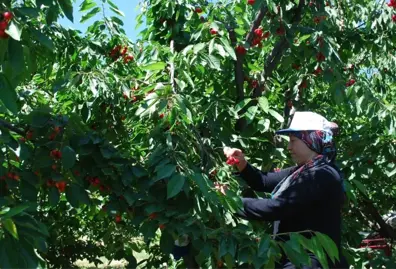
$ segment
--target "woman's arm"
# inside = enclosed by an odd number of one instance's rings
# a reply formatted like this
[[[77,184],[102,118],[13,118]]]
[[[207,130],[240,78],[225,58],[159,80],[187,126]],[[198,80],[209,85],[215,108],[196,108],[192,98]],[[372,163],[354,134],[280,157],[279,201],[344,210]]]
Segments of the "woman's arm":
[[[237,174],[243,178],[252,189],[256,191],[268,192],[272,192],[276,185],[285,177],[292,173],[295,167],[286,168],[277,172],[263,172],[258,169],[254,167],[248,163],[242,171]]]

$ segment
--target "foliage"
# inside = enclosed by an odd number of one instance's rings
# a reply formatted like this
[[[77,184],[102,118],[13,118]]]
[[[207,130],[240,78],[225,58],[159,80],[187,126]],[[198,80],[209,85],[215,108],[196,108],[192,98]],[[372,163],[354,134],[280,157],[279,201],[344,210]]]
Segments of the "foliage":
[[[233,169],[225,164],[222,148],[226,145],[242,148],[252,164],[264,170],[290,165],[282,143],[274,142],[274,131],[287,124],[290,108],[317,111],[340,125],[339,162],[345,176],[350,206],[344,212],[344,249],[356,267],[366,261],[361,250],[356,249],[361,239],[359,232],[373,229],[373,221],[369,219],[361,202],[362,193],[373,200],[381,214],[388,212],[395,203],[395,120],[394,41],[393,8],[377,1],[337,1],[252,1],[238,0],[206,2],[199,0],[168,1],[154,0],[141,2],[142,12],[136,24],[146,24],[139,41],[134,43],[127,39],[121,18],[123,14],[111,0],[84,0],[80,8],[83,22],[103,11],[104,5],[113,12],[93,23],[84,35],[74,30],[66,29],[56,22],[61,15],[73,20],[72,1],[23,0],[19,1],[3,0],[1,9],[14,15],[7,25],[8,37],[0,39],[0,112],[3,119],[0,123],[0,224],[0,267],[69,267],[80,257],[95,262],[100,255],[110,259],[127,259],[131,268],[137,265],[132,253],[144,249],[151,255],[145,266],[155,268],[170,260],[174,240],[186,234],[190,237],[196,262],[203,267],[246,266],[273,268],[283,250],[295,264],[307,262],[306,250],[313,251],[326,266],[326,253],[333,260],[338,258],[338,250],[329,238],[316,232],[310,240],[294,232],[286,242],[275,242],[270,235],[271,224],[243,222],[232,215],[240,204],[240,196],[246,193],[244,183],[233,175]],[[266,12],[253,43],[245,39],[256,16],[262,9]],[[237,72],[245,74],[242,99],[238,90]],[[215,183],[229,186],[225,196],[216,190]],[[234,126],[241,117],[247,122],[246,128],[239,130]],[[133,241],[138,236],[143,236],[144,244]],[[242,69],[237,67],[235,60],[242,61]],[[381,258],[390,267],[394,262]]]

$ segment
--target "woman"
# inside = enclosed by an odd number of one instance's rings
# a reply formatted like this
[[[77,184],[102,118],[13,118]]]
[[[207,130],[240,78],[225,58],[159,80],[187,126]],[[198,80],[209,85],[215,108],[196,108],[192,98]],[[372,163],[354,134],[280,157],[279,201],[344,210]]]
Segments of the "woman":
[[[342,178],[338,169],[335,164],[336,150],[333,141],[333,136],[338,129],[336,124],[328,121],[320,115],[312,112],[295,112],[290,128],[278,131],[277,134],[284,135],[289,135],[290,140],[287,148],[292,158],[297,165],[277,172],[263,172],[248,164],[241,150],[237,149],[228,149],[224,151],[227,158],[233,157],[238,160],[236,166],[240,172],[240,176],[247,182],[250,187],[256,191],[272,192],[272,199],[243,198],[243,209],[237,214],[241,217],[250,220],[259,220],[274,221],[274,234],[294,232],[308,230],[317,231],[328,235],[340,250],[341,234],[341,211],[345,196]],[[297,268],[284,256],[279,264],[280,268],[288,269]],[[311,266],[302,267],[305,269],[312,268],[322,268],[317,258],[310,252]],[[329,259],[329,265],[333,268],[347,268],[345,260],[340,254],[341,262],[333,265]],[[278,235],[277,239],[282,240],[288,239]]]

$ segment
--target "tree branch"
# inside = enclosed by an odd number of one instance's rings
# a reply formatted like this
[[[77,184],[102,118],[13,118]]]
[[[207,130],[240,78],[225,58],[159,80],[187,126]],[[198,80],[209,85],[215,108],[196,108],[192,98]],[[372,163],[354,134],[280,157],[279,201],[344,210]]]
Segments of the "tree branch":
[[[359,193],[362,195],[364,208],[366,214],[371,216],[374,221],[378,224],[380,228],[379,232],[381,236],[389,238],[396,240],[396,233],[391,226],[386,223],[376,208],[373,203],[366,194],[362,193],[359,189]]]
[[[243,72],[244,55],[240,54],[236,54],[237,60],[235,63],[235,71],[236,87],[237,103],[241,102],[245,98],[243,85],[244,83],[244,70]],[[258,13],[257,14],[255,19],[246,38],[247,43],[251,44],[254,36],[254,30],[258,28],[268,10],[267,6],[264,4],[262,4]],[[246,121],[244,118],[240,118],[237,122],[235,129],[241,132],[246,126]],[[229,31],[229,36],[233,47],[236,47],[237,43],[236,35],[235,34],[234,29],[231,28]],[[239,115],[243,115],[244,111],[240,111]]]
[[[252,43],[254,36],[254,32],[260,25],[264,17],[268,10],[268,7],[264,4],[262,4],[258,13],[257,14],[255,19],[246,38],[246,41],[250,44]]]
[[[0,127],[2,127],[10,130],[11,131],[12,131],[22,136],[25,136],[26,134],[26,132],[25,131],[20,129],[17,127],[16,127],[10,123],[4,120],[0,119]]]
[[[264,77],[266,81],[268,77],[271,77],[273,72],[280,61],[281,58],[284,52],[289,46],[288,42],[286,38],[287,37],[282,37],[276,44],[267,59],[264,68],[263,73],[263,77]],[[302,12],[305,5],[305,1],[304,0],[300,0],[299,4],[291,21],[292,24],[299,24],[302,18]],[[257,98],[257,97],[261,96],[262,92],[260,89],[256,89],[253,94],[253,98]]]

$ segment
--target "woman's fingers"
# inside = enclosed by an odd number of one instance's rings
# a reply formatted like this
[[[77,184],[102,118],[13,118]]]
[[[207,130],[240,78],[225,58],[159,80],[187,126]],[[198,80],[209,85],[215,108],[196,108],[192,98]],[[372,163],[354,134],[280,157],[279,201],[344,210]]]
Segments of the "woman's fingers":
[[[224,147],[223,151],[225,155],[227,158],[232,157],[242,157],[243,155],[242,151],[241,150],[236,148]]]

